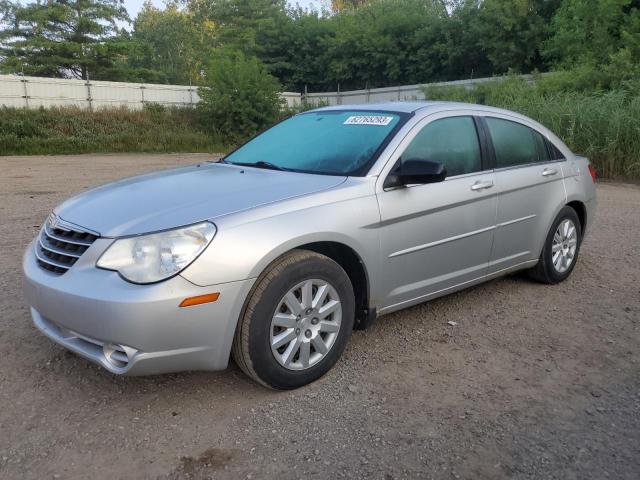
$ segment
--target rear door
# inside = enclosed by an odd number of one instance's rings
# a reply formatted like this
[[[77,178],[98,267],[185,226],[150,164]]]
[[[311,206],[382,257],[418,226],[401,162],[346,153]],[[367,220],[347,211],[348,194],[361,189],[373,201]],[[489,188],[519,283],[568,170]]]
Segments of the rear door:
[[[395,188],[379,188],[377,193],[381,216],[381,242],[383,282],[382,295],[383,310],[391,311],[424,300],[431,296],[486,275],[495,225],[496,199],[493,172],[487,169],[482,154],[484,143],[479,135],[473,113],[445,113],[424,118],[406,137],[391,160],[392,166],[414,157],[442,162],[449,174],[444,182]],[[386,174],[379,181],[382,186]]]
[[[542,134],[533,128],[507,116],[492,114],[482,117],[483,125],[490,139],[495,161],[495,180],[498,193],[496,227],[489,266],[489,273],[493,273],[522,265],[539,257],[543,242],[558,206],[562,204],[566,198],[563,180],[562,158],[557,158],[557,152],[551,152],[547,141]]]

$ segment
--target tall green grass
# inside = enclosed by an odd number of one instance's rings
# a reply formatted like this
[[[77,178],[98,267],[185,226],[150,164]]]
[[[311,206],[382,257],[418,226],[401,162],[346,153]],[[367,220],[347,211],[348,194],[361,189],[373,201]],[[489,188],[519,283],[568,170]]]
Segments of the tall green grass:
[[[21,154],[66,154],[114,152],[220,152],[229,148],[212,131],[204,126],[196,111],[189,109],[166,109],[161,106],[151,106],[139,111],[133,111],[123,108],[90,111],[77,108],[26,109],[0,108],[0,155]]]
[[[533,83],[514,77],[481,85],[468,90],[463,87],[425,87],[425,98],[485,104],[519,112],[540,122],[555,133],[575,152],[589,157],[600,175],[607,178],[640,179],[640,90],[634,84],[620,84],[605,90],[599,85],[588,85],[579,75],[574,79],[564,72],[535,79]]]

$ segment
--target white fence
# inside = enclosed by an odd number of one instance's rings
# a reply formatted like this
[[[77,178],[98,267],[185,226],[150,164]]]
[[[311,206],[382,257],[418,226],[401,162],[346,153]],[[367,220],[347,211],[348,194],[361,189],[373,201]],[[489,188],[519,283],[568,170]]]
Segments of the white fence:
[[[156,103],[168,106],[186,107],[196,105],[200,100],[195,86],[186,86],[97,81],[6,75],[0,75],[0,105],[11,107],[22,107],[31,108],[61,106],[77,106],[83,108],[119,107],[124,106],[131,109],[141,109],[145,103]],[[282,95],[290,107],[300,103],[301,94],[283,91]]]
[[[168,106],[186,107],[196,105],[200,100],[196,86],[186,86],[95,81],[7,75],[0,75],[0,105],[31,108],[73,105],[84,108],[116,107],[123,106],[133,109],[141,109],[145,103],[156,103]],[[425,98],[422,88],[426,85],[408,85],[402,86],[360,90],[300,94],[293,92],[282,92],[282,96],[290,107],[298,105],[303,101],[314,103],[324,102],[331,105],[354,104],[389,101],[421,100]],[[492,77],[426,84],[436,86],[462,86],[469,88],[478,84],[496,80],[503,77]],[[532,76],[523,76],[530,81]]]

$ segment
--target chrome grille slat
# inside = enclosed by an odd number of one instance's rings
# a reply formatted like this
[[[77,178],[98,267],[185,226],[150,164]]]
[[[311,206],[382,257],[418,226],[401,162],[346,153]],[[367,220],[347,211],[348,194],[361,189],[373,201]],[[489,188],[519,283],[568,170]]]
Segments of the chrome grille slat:
[[[81,254],[85,252],[75,253],[69,252],[50,245],[45,245],[42,241],[42,236],[39,236],[38,241],[42,249],[58,254],[72,257],[76,258],[80,258]]]
[[[55,267],[60,268],[67,270],[71,266],[59,263],[53,260],[47,258],[43,258],[39,252],[38,253],[38,249],[36,249],[36,256],[39,261],[45,263],[49,264]]]
[[[34,248],[38,264],[44,269],[53,273],[62,275],[77,262],[77,261],[98,237],[98,236],[90,232],[74,228],[52,215],[47,221],[39,234]]]
[[[48,225],[45,224],[45,231],[47,236],[53,239],[61,242],[70,243],[76,245],[85,246],[87,247],[91,245],[95,239],[87,241],[80,239],[72,239],[57,235],[49,229]],[[84,232],[76,232],[79,233],[86,233]],[[66,228],[65,231],[69,231]]]

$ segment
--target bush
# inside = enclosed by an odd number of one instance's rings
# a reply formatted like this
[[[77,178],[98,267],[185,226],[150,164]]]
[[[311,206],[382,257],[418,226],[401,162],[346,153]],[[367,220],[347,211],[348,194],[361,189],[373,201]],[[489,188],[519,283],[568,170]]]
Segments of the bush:
[[[279,94],[281,87],[276,79],[268,74],[264,66],[257,58],[247,57],[237,52],[220,53],[210,61],[205,70],[204,85],[198,89],[201,100],[198,106],[204,126],[212,131],[218,136],[233,142],[243,141],[270,126],[281,118],[284,103]]]
[[[91,111],[72,107],[30,110],[9,108],[4,107],[0,109],[0,155],[19,154],[65,154],[109,152],[220,152],[227,149],[213,133],[204,131],[200,126],[196,110],[190,109],[168,109],[162,106],[154,105],[139,111],[134,111],[122,108]]]
[[[533,84],[518,77],[511,77],[467,89],[463,87],[425,87],[425,98],[484,104],[516,111],[535,119],[557,134],[575,152],[589,157],[602,177],[640,179],[640,94],[637,88],[632,88],[633,80],[619,82],[605,72],[587,74],[587,69],[567,72],[558,72],[534,78]]]
[[[279,120],[283,120],[297,114],[302,113],[319,108],[329,106],[329,102],[322,100],[317,101],[304,101],[301,103],[290,107],[286,105],[281,109]]]
[[[150,103],[144,103],[143,108],[144,111],[154,114],[162,114],[166,112],[168,108],[164,105],[159,103],[152,102],[148,102]]]

